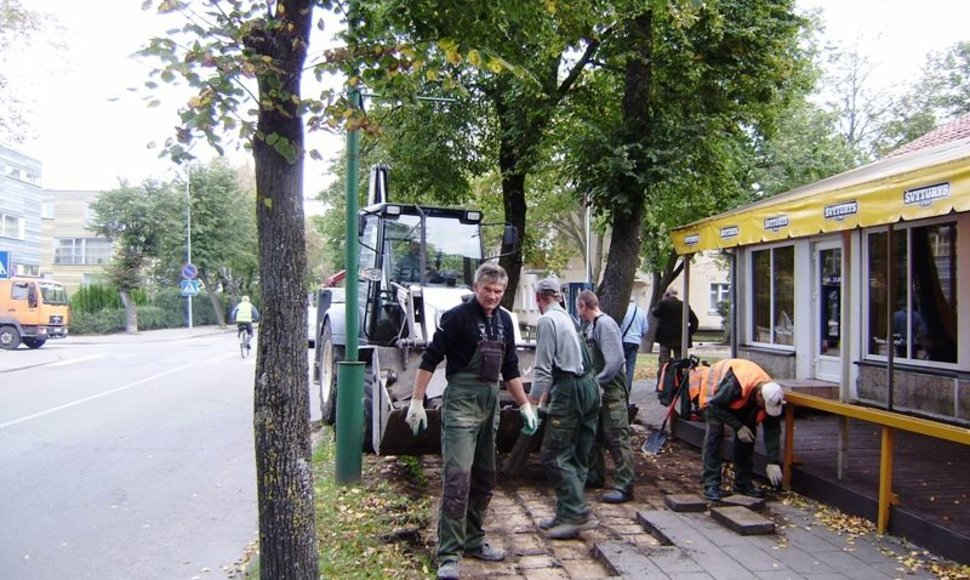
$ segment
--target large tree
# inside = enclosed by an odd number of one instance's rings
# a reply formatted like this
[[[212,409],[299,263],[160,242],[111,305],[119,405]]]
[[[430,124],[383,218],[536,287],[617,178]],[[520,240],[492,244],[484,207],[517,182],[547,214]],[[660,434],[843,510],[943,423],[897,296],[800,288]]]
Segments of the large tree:
[[[91,205],[94,216],[90,227],[99,235],[113,240],[114,254],[108,269],[108,281],[118,290],[126,312],[126,332],[133,333],[138,331],[137,308],[131,292],[144,286],[150,264],[163,255],[163,239],[179,229],[181,211],[184,206],[170,184],[147,179],[137,188],[123,181],[118,188],[101,193]]]
[[[440,168],[454,168],[454,180],[428,179],[424,181],[458,185],[461,192],[470,176],[461,172],[484,162],[498,168],[504,221],[515,226],[525,239],[525,247],[535,246],[530,237],[545,232],[534,232],[527,220],[529,181],[541,163],[544,140],[570,92],[594,60],[602,33],[609,34],[602,22],[609,16],[612,2],[585,0],[571,3],[568,9],[557,2],[526,2],[503,0],[488,3],[448,2],[405,2],[398,0],[366,0],[361,3],[365,17],[358,42],[383,56],[362,74],[363,80],[383,94],[437,95],[457,100],[444,120],[411,127],[424,135],[420,142],[436,143],[441,156],[425,164],[408,164],[410,173],[441,174]],[[509,274],[509,287],[517,287],[523,260],[522,249],[499,259]],[[505,294],[504,305],[511,308],[515,292]],[[424,109],[432,117],[445,113],[440,105],[436,110]],[[400,159],[406,162],[414,156],[403,155]]]
[[[305,224],[303,206],[304,128],[301,84],[307,55],[314,7],[328,2],[305,0],[281,0],[273,2],[212,1],[197,13],[191,4],[174,0],[156,2],[159,13],[180,12],[187,23],[168,38],[153,39],[143,53],[161,58],[162,66],[157,75],[163,81],[184,80],[198,92],[181,112],[182,123],[176,139],[168,141],[167,150],[177,161],[189,158],[190,144],[200,136],[221,151],[226,129],[233,129],[254,154],[259,267],[263,304],[255,383],[254,415],[261,577],[267,579],[317,578],[317,564],[309,428],[308,373],[304,334],[293,330],[307,328]]]
[[[161,259],[155,270],[156,278],[166,285],[178,283],[181,266],[187,259],[187,245],[191,240],[191,260],[198,270],[198,277],[209,291],[208,295],[220,326],[224,326],[225,318],[217,289],[220,285],[236,299],[241,291],[252,292],[255,272],[258,267],[255,250],[257,237],[254,192],[244,190],[238,172],[223,159],[217,159],[207,165],[188,165],[181,179],[172,184],[172,189],[182,194],[184,204],[191,204],[185,218],[191,225],[189,241],[185,228],[170,230],[162,240]]]
[[[611,247],[599,290],[607,312],[621,317],[630,294],[633,277],[643,255],[649,257],[648,269],[673,277],[676,261],[670,251],[660,252],[669,229],[729,207],[737,198],[745,196],[744,161],[750,159],[751,139],[772,133],[775,122],[787,101],[809,89],[808,61],[798,44],[804,21],[794,14],[794,3],[757,0],[721,0],[703,3],[689,2],[628,3],[619,22],[616,40],[602,45],[598,55],[603,64],[588,81],[589,90],[572,114],[579,116],[589,129],[575,136],[567,157],[579,191],[591,195],[595,210],[610,219]]]

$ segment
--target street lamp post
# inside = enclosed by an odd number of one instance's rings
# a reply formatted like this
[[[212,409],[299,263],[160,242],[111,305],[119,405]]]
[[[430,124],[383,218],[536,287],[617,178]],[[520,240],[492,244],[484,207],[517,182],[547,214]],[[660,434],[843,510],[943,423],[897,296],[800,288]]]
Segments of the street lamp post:
[[[186,197],[186,219],[187,223],[186,232],[186,264],[192,264],[191,238],[191,205],[190,182],[190,175],[191,173],[190,166],[186,166],[186,173],[185,193]],[[192,331],[193,325],[193,297],[190,292],[187,296],[188,329]]]

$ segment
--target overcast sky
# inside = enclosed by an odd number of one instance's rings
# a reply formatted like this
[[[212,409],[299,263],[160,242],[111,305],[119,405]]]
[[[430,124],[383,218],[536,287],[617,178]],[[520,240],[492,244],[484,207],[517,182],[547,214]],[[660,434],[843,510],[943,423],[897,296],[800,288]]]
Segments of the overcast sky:
[[[158,151],[146,147],[152,141],[160,143],[170,136],[177,121],[175,110],[186,96],[165,91],[161,108],[146,109],[143,94],[126,90],[144,84],[150,66],[130,57],[151,35],[161,35],[173,22],[141,10],[142,0],[21,0],[28,9],[55,15],[61,28],[55,37],[66,49],[58,54],[45,45],[17,56],[10,79],[22,99],[35,99],[32,109],[36,138],[17,148],[43,163],[43,186],[50,189],[109,189],[117,186],[120,177],[136,183],[150,176],[169,178],[175,174],[172,163],[157,158]],[[966,26],[970,19],[970,1],[952,0],[798,0],[803,9],[822,7],[827,25],[827,38],[847,46],[857,41],[865,54],[878,66],[873,78],[886,87],[917,77],[928,50],[941,50],[960,40],[970,39]],[[305,179],[307,197],[311,197],[330,180],[325,173],[326,163],[308,160]],[[342,136],[308,135],[308,143],[330,156],[344,147]],[[247,157],[241,152],[234,157],[242,163]]]

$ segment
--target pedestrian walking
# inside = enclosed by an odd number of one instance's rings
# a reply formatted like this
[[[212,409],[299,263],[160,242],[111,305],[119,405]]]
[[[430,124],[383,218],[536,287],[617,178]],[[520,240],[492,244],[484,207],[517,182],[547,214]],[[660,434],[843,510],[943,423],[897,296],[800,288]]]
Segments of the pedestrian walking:
[[[672,358],[681,358],[683,319],[683,303],[678,297],[678,292],[676,288],[670,287],[664,294],[662,299],[654,308],[652,312],[657,322],[657,329],[655,340],[659,346],[658,363],[660,368]],[[688,340],[688,346],[692,346],[691,338],[698,328],[699,322],[693,310],[688,307],[689,315]]]
[[[499,308],[508,280],[506,271],[495,263],[484,263],[475,273],[474,298],[445,312],[430,345],[425,351],[416,374],[414,389],[406,420],[415,435],[428,425],[423,396],[438,364],[446,358],[446,385],[441,410],[442,496],[439,514],[437,555],[439,579],[459,579],[459,561],[463,556],[488,561],[499,561],[505,559],[505,551],[487,543],[483,525],[496,481],[496,430],[499,423],[499,377],[519,406],[527,434],[538,429],[538,418],[527,398],[520,376],[511,316]]]
[[[721,499],[722,456],[720,447],[723,437],[723,426],[728,425],[735,433],[733,459],[735,476],[734,493],[763,498],[763,491],[753,485],[752,474],[754,444],[759,423],[764,426],[764,440],[767,458],[766,475],[773,486],[780,485],[782,478],[780,463],[781,412],[784,399],[782,387],[754,362],[744,359],[725,359],[709,367],[698,367],[692,371],[690,379],[692,394],[696,391],[706,424],[705,442],[702,450],[704,495],[708,500],[717,501]]]
[[[646,309],[641,309],[632,297],[621,325],[621,335],[624,349],[625,367],[628,388],[632,391],[633,386],[634,374],[638,354],[641,344],[649,329],[649,323]]]
[[[604,449],[609,452],[614,468],[613,487],[600,497],[603,502],[617,504],[632,500],[634,472],[628,410],[629,392],[623,368],[625,361],[619,327],[613,318],[600,310],[598,296],[589,290],[580,293],[577,300],[577,310],[582,320],[586,322],[584,337],[591,356],[593,370],[602,395],[602,402],[599,414],[596,441],[590,454],[588,481],[588,487],[603,487],[606,480],[606,464],[604,456]]]
[[[538,320],[533,384],[529,395],[532,402],[538,405],[548,397],[546,426],[540,450],[540,460],[555,488],[556,504],[554,517],[539,523],[551,539],[568,539],[577,537],[580,532],[596,525],[589,509],[584,490],[588,469],[588,458],[595,439],[600,403],[599,389],[593,376],[589,353],[579,336],[571,317],[561,305],[561,285],[556,277],[547,277],[537,283],[536,301],[542,315]]]

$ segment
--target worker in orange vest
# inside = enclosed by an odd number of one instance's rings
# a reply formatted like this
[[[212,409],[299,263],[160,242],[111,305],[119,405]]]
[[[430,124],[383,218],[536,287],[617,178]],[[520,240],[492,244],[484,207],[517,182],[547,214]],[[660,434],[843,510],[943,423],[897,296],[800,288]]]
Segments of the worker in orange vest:
[[[725,359],[709,367],[698,367],[691,372],[690,382],[691,396],[697,396],[699,406],[703,412],[707,429],[702,453],[704,494],[707,499],[718,502],[721,498],[721,476],[722,468],[721,443],[725,423],[735,431],[733,458],[735,473],[734,493],[763,498],[763,491],[753,485],[751,477],[756,430],[759,423],[764,425],[764,440],[768,462],[766,473],[773,486],[781,484],[782,474],[779,460],[781,428],[780,417],[784,400],[782,387],[755,363],[744,359]]]

